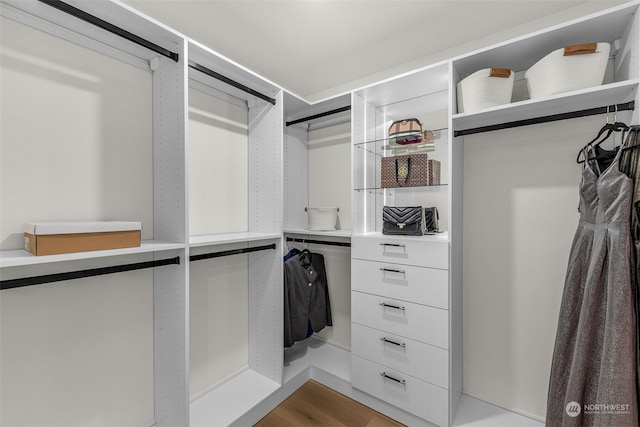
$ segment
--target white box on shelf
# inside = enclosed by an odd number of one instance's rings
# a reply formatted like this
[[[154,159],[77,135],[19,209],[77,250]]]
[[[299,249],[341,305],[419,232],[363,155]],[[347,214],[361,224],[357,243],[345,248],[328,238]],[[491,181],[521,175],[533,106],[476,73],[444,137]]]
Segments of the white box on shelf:
[[[530,98],[534,99],[570,91],[602,85],[606,68],[609,59],[610,45],[606,43],[593,43],[593,51],[581,54],[565,54],[565,50],[571,48],[570,46],[553,51],[538,61],[525,72],[525,78]]]
[[[513,90],[514,76],[514,72],[508,69],[486,68],[477,71],[457,83],[457,95],[458,113],[473,112],[492,107],[510,103]]]

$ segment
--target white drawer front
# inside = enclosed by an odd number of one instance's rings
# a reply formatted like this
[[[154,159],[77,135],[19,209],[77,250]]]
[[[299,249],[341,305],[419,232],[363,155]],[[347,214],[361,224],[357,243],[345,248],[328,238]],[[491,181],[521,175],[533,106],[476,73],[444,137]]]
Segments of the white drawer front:
[[[449,351],[420,342],[353,323],[352,328],[352,354],[370,360],[379,364],[404,373],[447,389],[449,388]]]
[[[352,295],[352,322],[367,326],[394,334],[409,338],[443,348],[448,350],[448,311],[441,309],[354,291]]]
[[[357,356],[352,356],[352,386],[415,415],[441,426],[448,426],[448,391],[442,388],[392,370]],[[386,377],[380,374],[388,375]]]
[[[352,236],[352,258],[419,266],[443,269],[448,269],[448,242],[445,240],[439,241],[435,239],[428,239],[429,236],[419,237],[404,236],[400,237],[396,237],[378,235],[374,236]]]
[[[392,298],[448,309],[449,294],[448,271],[446,270],[361,260],[352,259],[352,289],[364,292],[382,295]]]

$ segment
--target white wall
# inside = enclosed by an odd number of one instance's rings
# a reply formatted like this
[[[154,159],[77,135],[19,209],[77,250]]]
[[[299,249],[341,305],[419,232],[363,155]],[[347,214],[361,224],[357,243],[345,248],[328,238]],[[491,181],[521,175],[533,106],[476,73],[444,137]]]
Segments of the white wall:
[[[338,207],[340,210],[338,214],[338,229],[351,229],[351,133],[350,122],[344,123],[309,131],[309,207]]]
[[[32,221],[106,220],[110,219],[143,221],[143,239],[153,238],[152,131],[151,72],[136,68],[6,19],[0,17],[0,163],[0,248],[4,250],[22,248],[22,223]],[[0,424],[4,426],[144,426],[153,423],[153,272],[148,270],[0,291]],[[3,279],[104,266],[102,259],[70,263],[3,269]],[[128,264],[144,257],[109,260]]]
[[[594,137],[605,122],[604,116],[549,123],[464,137],[464,354],[464,392],[472,396],[539,419],[544,419],[552,354],[565,275],[572,240],[578,224],[578,189],[581,167],[575,163],[578,150]]]
[[[248,114],[247,107],[225,101],[190,87],[189,92],[188,160],[189,176],[189,235],[198,235],[247,231],[248,227]]]
[[[197,261],[190,264],[190,330],[190,347],[189,362],[190,398],[196,398],[248,366],[248,255],[235,255],[228,257]]]

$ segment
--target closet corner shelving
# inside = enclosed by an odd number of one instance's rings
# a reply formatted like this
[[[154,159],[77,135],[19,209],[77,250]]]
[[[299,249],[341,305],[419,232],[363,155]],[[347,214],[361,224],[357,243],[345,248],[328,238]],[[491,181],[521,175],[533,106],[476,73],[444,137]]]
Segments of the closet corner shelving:
[[[612,47],[611,56],[603,85],[549,96],[537,99],[529,99],[526,90],[519,93],[514,92],[514,98],[511,103],[476,112],[458,113],[452,108],[452,125],[455,136],[466,135],[465,130],[486,127],[490,130],[498,130],[504,124],[524,122],[541,117],[550,116],[557,120],[574,112],[611,106],[611,112],[615,111],[615,105],[636,101],[640,75],[638,54],[639,20],[637,10],[638,2],[631,2],[506,42],[461,56],[452,59],[452,89],[455,96],[456,83],[477,70],[492,67],[510,68],[519,76],[547,54],[564,46],[594,41],[611,43]],[[522,85],[524,81],[516,81],[514,85]]]

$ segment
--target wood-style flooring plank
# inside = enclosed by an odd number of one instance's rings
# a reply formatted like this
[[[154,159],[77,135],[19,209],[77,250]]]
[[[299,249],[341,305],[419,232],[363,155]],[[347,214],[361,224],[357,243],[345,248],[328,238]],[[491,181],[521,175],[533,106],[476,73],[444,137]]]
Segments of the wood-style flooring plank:
[[[327,387],[315,381],[310,380],[297,390],[277,407],[257,423],[254,427],[328,427],[399,427],[403,425]]]

